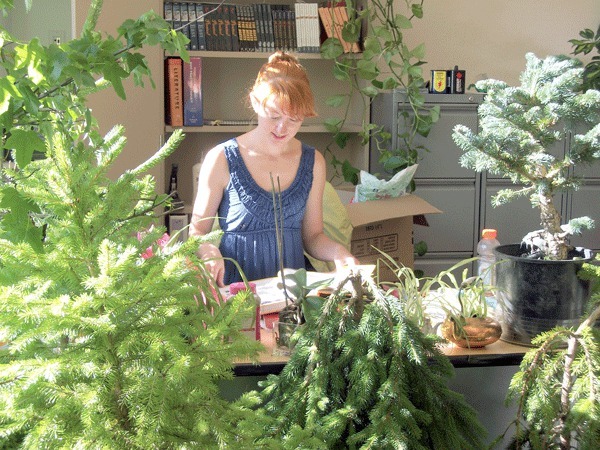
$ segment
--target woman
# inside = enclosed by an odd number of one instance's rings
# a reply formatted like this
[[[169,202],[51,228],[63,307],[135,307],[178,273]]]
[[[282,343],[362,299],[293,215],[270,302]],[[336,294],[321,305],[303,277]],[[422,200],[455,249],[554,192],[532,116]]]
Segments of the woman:
[[[220,226],[224,233],[219,246],[209,243],[200,244],[199,255],[220,287],[241,280],[235,265],[222,257],[235,259],[249,280],[276,276],[279,267],[279,260],[272,193],[274,183],[276,192],[281,192],[283,223],[283,267],[295,269],[305,267],[304,250],[316,259],[335,262],[337,267],[357,264],[356,260],[344,246],[333,241],[324,234],[322,203],[326,174],[326,163],[321,153],[295,138],[305,118],[315,116],[314,101],[306,72],[294,56],[279,52],[271,56],[260,70],[249,97],[258,120],[257,126],[250,131],[215,147],[208,152],[201,167],[190,232],[194,235],[204,235],[212,229],[214,217],[218,217]]]

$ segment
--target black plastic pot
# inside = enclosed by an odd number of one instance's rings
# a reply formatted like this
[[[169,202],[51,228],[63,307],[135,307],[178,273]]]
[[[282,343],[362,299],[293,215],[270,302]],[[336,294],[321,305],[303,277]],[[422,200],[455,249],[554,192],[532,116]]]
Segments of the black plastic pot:
[[[590,293],[589,282],[578,278],[577,274],[584,262],[592,261],[594,255],[590,249],[577,248],[575,256],[583,259],[553,261],[530,259],[520,256],[522,252],[519,243],[498,246],[494,251],[499,262],[496,266],[497,297],[503,312],[502,325],[503,329],[502,340],[523,345],[531,345],[531,339],[541,333],[557,326],[574,327],[578,325],[584,313]]]

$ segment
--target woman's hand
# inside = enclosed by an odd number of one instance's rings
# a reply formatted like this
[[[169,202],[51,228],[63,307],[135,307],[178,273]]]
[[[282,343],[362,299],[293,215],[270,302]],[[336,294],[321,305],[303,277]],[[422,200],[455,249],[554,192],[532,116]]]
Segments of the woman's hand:
[[[360,264],[358,260],[354,256],[348,252],[344,251],[339,253],[342,253],[334,259],[335,266],[337,271],[352,268]]]
[[[198,255],[203,261],[206,269],[217,283],[218,287],[224,287],[224,280],[225,266],[223,257],[218,247],[211,243],[203,243],[199,245]]]

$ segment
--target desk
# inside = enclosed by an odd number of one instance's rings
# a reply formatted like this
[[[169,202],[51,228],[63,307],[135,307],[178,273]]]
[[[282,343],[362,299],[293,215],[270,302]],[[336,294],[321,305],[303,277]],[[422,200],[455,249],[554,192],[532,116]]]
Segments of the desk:
[[[448,356],[453,366],[457,368],[472,367],[501,366],[513,366],[521,364],[524,354],[531,348],[513,344],[500,340],[483,348],[473,349],[466,349],[458,347],[453,344],[445,344],[441,345],[442,352]],[[279,374],[289,359],[289,356],[273,355],[273,350],[275,345],[273,334],[270,330],[262,329],[261,340],[266,349],[259,355],[258,362],[244,361],[237,362],[234,367],[234,375],[239,376],[262,376],[270,374]]]

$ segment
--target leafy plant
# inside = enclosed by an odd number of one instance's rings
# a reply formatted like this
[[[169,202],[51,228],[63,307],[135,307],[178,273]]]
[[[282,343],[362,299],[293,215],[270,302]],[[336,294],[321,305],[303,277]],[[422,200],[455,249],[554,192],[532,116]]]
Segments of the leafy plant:
[[[600,90],[600,24],[595,34],[592,30],[587,28],[580,31],[579,36],[580,34],[581,39],[572,39],[568,41],[574,46],[572,54],[577,55],[581,54],[588,55],[595,49],[596,54],[592,56],[590,61],[585,64],[583,76],[582,90],[593,89]]]
[[[519,197],[528,196],[532,206],[538,208],[542,230],[532,232],[524,238],[525,243],[539,256],[550,259],[561,260],[568,259],[569,237],[593,226],[593,220],[588,217],[573,219],[567,224],[561,224],[561,216],[554,202],[555,195],[560,192],[577,190],[583,180],[576,169],[600,160],[600,91],[594,90],[580,91],[583,70],[579,61],[563,57],[551,56],[541,60],[529,52],[525,70],[520,76],[521,85],[514,87],[498,80],[484,80],[476,82],[477,88],[488,93],[479,109],[480,131],[476,134],[465,125],[456,125],[452,135],[455,142],[464,152],[460,161],[462,166],[478,171],[486,171],[509,178],[516,187],[500,190],[492,200],[493,206],[498,206]],[[557,157],[551,153],[552,145],[564,139],[570,140],[570,149],[568,155]]]
[[[595,324],[600,317],[600,266],[586,263],[579,275],[586,279],[593,280],[589,314],[576,329],[557,327],[536,337],[532,342],[535,347],[526,354],[517,373],[511,381],[507,402],[517,402],[518,406],[514,438],[510,448],[526,448],[538,449],[561,448],[596,449],[600,440],[600,349],[597,344],[600,334]]]
[[[251,314],[253,302],[242,294],[224,302],[195,253],[199,242],[192,238],[182,245],[167,241],[155,215],[169,200],[165,194],[156,194],[153,177],[144,174],[176,148],[183,135],[177,131],[151,159],[112,182],[106,175],[108,168],[125,147],[124,129],[118,126],[102,137],[86,104],[87,93],[110,85],[123,97],[122,80],[132,75],[139,84],[148,77],[148,69],[140,48],[160,43],[165,49],[184,52],[185,38],[169,30],[165,21],[153,12],[123,23],[116,38],[102,35],[94,29],[103,2],[93,2],[81,37],[59,45],[41,46],[37,39],[21,43],[2,29],[0,60],[6,74],[0,79],[0,121],[5,152],[17,164],[2,168],[0,191],[0,340],[8,343],[0,352],[0,446],[27,448],[213,448],[217,446],[248,447],[258,442],[262,429],[260,415],[247,409],[253,398],[245,397],[235,404],[221,399],[216,381],[232,377],[232,360],[256,355],[261,345],[240,335],[240,321]],[[3,12],[13,4],[11,0],[0,0]],[[235,426],[245,422],[243,435]]]
[[[326,119],[326,126],[334,135],[334,143],[343,149],[350,136],[344,129],[350,107],[350,101],[356,92],[360,93],[363,113],[361,138],[363,146],[374,141],[381,152],[380,161],[389,173],[395,173],[418,162],[421,147],[414,145],[414,139],[416,135],[426,136],[439,116],[439,107],[425,107],[423,90],[425,86],[421,68],[425,51],[423,43],[411,49],[404,40],[404,32],[413,27],[413,20],[423,18],[423,1],[405,2],[407,13],[397,12],[397,3],[392,0],[376,0],[367,2],[352,0],[344,2],[349,20],[343,24],[342,37],[347,42],[358,43],[364,32],[363,53],[345,54],[339,39],[331,36],[320,46],[323,58],[334,60],[334,77],[347,82],[348,91],[328,98],[327,103],[331,106],[345,108],[341,118],[335,117]],[[400,138],[403,147],[394,149],[388,147],[392,137],[379,125],[370,123],[368,116],[372,99],[385,90],[404,89],[411,112],[402,113],[406,131]],[[338,169],[337,175],[342,176],[344,180],[357,184],[359,171],[348,162],[337,159],[329,147],[332,166]]]

